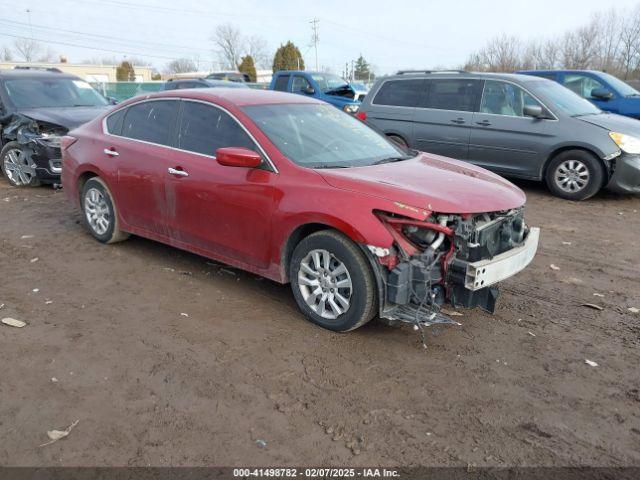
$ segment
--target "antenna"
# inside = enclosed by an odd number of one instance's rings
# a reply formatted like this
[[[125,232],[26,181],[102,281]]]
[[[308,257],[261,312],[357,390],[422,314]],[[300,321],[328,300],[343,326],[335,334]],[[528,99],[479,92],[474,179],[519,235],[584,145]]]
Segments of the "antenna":
[[[315,67],[316,71],[319,70],[318,61],[318,53],[319,31],[319,19],[315,18],[310,22],[312,26],[312,42],[314,46],[315,50]]]

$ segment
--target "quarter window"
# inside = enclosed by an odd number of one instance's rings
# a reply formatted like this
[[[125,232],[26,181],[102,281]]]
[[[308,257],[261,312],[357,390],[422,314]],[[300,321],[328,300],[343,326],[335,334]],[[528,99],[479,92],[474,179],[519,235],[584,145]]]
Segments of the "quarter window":
[[[471,112],[476,109],[479,97],[479,91],[481,87],[481,81],[469,79],[438,79],[438,80],[428,80],[428,88],[429,92],[425,104],[426,108]]]
[[[106,121],[107,129],[108,133],[115,135],[119,135],[121,134],[123,119],[127,109],[121,109],[108,116]]]
[[[584,98],[592,98],[591,90],[598,88],[604,88],[603,84],[591,77],[574,74],[567,74],[564,78],[563,85],[575,93]]]
[[[226,147],[240,147],[257,150],[256,145],[249,136],[234,119],[221,109],[201,103],[189,101],[185,101],[182,114],[178,140],[179,148],[190,151],[215,157],[216,149]]]
[[[290,76],[291,75],[281,75],[276,78],[275,86],[274,89],[278,91],[287,91],[287,87]]]
[[[542,106],[534,98],[521,88],[513,84],[499,81],[486,80],[480,110],[481,113],[493,114],[509,116],[524,117],[523,108],[526,106]]]
[[[125,114],[122,132],[122,136],[129,138],[140,140],[163,145],[171,145],[176,117],[178,101],[168,100],[157,100],[144,102],[130,106]]]
[[[422,94],[424,90],[425,81],[421,79],[414,79],[410,80],[394,80],[385,82],[376,95],[373,102],[378,105],[400,106],[409,107],[414,107],[418,106]]]

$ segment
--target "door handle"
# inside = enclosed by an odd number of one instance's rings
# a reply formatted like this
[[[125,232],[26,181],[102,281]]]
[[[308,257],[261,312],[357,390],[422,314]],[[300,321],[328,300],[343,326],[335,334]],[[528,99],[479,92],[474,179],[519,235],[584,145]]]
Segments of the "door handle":
[[[465,122],[466,121],[462,118],[458,118],[456,119],[452,119],[451,122],[457,124],[464,124]]]
[[[475,123],[481,126],[490,126],[491,124],[488,120],[484,120],[480,122],[477,122]]]
[[[186,171],[173,168],[168,168],[168,173],[174,175],[185,177],[187,177],[190,175]]]
[[[119,156],[119,154],[118,152],[111,148],[106,148],[102,151],[108,156],[113,157]]]

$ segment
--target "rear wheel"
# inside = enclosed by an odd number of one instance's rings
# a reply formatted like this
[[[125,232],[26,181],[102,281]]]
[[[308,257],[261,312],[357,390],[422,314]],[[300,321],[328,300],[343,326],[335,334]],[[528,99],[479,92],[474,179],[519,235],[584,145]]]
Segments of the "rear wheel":
[[[604,184],[605,172],[602,162],[591,153],[580,150],[570,150],[558,154],[550,163],[547,169],[546,180],[548,186],[552,193],[559,197],[571,200],[583,200],[591,197],[597,193]]]
[[[343,332],[355,329],[365,324],[375,316],[376,294],[373,275],[364,255],[353,242],[340,233],[328,229],[310,235],[302,240],[295,249],[290,264],[290,276],[293,293],[299,307],[311,321],[327,329]]]
[[[4,147],[0,153],[1,167],[3,173],[11,185],[17,187],[34,187],[41,184],[36,175],[36,165],[31,156],[31,151],[25,148],[17,142],[9,142]]]
[[[83,186],[81,197],[81,204],[84,223],[94,238],[103,243],[115,243],[127,239],[130,235],[119,229],[117,213],[113,199],[109,190],[105,183],[98,177],[92,177]]]

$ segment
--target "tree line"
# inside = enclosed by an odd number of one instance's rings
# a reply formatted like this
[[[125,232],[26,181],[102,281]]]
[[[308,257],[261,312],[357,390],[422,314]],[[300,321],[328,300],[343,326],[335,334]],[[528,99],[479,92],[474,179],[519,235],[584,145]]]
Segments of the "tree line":
[[[640,77],[640,5],[629,9],[619,9],[613,8],[593,15],[589,22],[578,28],[552,38],[530,40],[526,41],[516,36],[504,35],[493,38],[483,47],[469,56],[464,66],[464,70],[512,72],[516,70],[535,69],[591,69],[604,71],[625,79]]]

